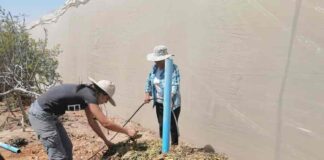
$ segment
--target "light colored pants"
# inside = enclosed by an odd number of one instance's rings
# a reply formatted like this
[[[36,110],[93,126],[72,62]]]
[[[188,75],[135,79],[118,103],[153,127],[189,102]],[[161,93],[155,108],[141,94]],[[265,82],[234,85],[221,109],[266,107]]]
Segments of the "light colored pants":
[[[31,106],[28,113],[29,120],[33,128],[37,134],[47,152],[48,158],[50,160],[72,160],[73,158],[72,149],[73,147],[65,129],[62,124],[58,119],[58,116],[49,113],[42,110],[42,109],[37,102],[36,100]]]

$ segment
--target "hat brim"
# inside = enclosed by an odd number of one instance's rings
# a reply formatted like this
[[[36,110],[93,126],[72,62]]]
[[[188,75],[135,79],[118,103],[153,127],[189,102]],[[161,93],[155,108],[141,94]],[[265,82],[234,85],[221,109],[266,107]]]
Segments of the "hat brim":
[[[174,55],[169,54],[162,56],[157,56],[159,57],[155,56],[154,57],[154,53],[151,53],[147,55],[147,60],[150,61],[161,61],[166,59],[172,56]]]
[[[105,93],[106,93],[109,97],[108,101],[114,106],[116,106],[116,104],[114,100],[111,96],[112,95],[110,95],[101,87],[100,87],[96,81],[97,80],[92,79],[94,78],[88,77],[89,80],[95,85],[99,88]]]
[[[114,100],[111,96],[108,95],[109,97],[108,101],[110,102],[112,106],[116,107],[116,104]]]

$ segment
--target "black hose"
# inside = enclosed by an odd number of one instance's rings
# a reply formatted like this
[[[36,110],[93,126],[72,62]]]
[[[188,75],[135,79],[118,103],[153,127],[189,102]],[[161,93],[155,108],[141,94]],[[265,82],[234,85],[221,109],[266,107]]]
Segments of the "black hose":
[[[177,131],[178,135],[179,137],[180,135],[178,124],[178,121],[175,115],[174,110],[174,105],[172,105],[171,110],[171,112],[175,121]],[[158,98],[156,98],[162,100],[164,99]]]

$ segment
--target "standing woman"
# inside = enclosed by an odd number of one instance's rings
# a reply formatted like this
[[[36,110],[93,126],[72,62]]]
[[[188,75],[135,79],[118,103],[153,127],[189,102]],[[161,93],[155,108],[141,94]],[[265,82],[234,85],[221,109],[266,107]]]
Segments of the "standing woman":
[[[151,71],[148,75],[146,82],[145,89],[145,93],[144,102],[149,103],[152,98],[153,102],[153,108],[155,105],[157,118],[158,119],[159,127],[160,138],[162,138],[163,116],[163,105],[165,82],[165,76],[164,72],[165,60],[166,59],[173,55],[168,54],[167,47],[162,45],[154,47],[153,53],[147,54],[147,60],[155,62]],[[180,76],[179,71],[177,65],[174,64],[173,67],[171,89],[171,104],[172,108],[171,119],[171,145],[178,145],[179,133],[177,123],[181,108],[180,109],[181,104],[180,93]]]
[[[131,137],[135,136],[137,132],[132,129],[127,129],[120,126],[107,119],[98,106],[108,101],[115,107],[115,102],[112,98],[115,91],[115,85],[111,82],[107,80],[101,80],[97,82],[91,78],[88,79],[93,83],[89,85],[83,84],[65,84],[51,88],[37,99],[31,106],[28,113],[31,124],[41,141],[48,154],[48,159],[72,160],[73,158],[72,149],[73,147],[65,129],[62,124],[57,118],[62,115],[67,111],[73,111],[84,110],[89,124],[99,137],[104,141],[108,147],[114,144],[108,141],[98,124],[97,121],[104,127],[113,131],[123,133]]]

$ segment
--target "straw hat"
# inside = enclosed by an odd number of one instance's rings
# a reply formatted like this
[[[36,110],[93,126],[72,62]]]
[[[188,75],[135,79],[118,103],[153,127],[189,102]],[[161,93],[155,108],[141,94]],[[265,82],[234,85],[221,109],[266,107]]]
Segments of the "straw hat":
[[[116,104],[112,97],[114,94],[115,90],[115,86],[111,81],[107,80],[102,80],[98,81],[98,82],[93,79],[94,78],[89,77],[88,78],[92,83],[98,87],[109,96],[109,100],[108,101],[114,106],[116,106]]]
[[[157,45],[159,46],[155,46],[153,50],[153,53],[148,54],[147,56],[147,60],[150,61],[159,61],[164,60],[174,55],[168,54],[167,47],[163,45]]]

